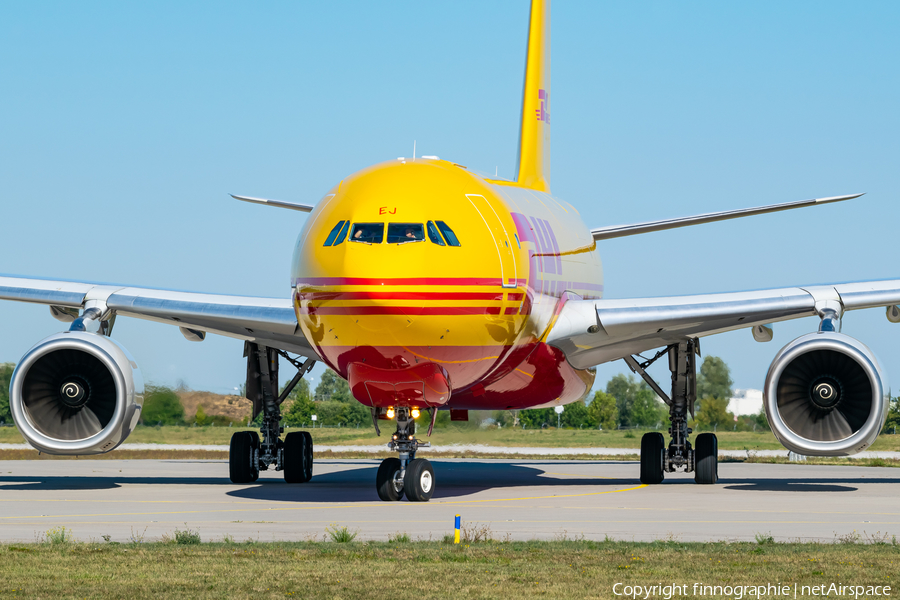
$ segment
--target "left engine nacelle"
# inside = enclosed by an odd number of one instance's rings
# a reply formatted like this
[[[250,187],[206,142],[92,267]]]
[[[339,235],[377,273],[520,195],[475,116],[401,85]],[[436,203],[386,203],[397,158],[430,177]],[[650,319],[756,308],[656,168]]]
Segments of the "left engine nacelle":
[[[139,420],[143,398],[143,381],[138,367],[128,352],[113,339],[99,334],[75,331],[56,334],[41,341],[24,356],[14,371],[10,384],[10,407],[16,426],[29,443],[39,451],[60,455],[85,455],[105,453],[115,448],[125,440]]]
[[[777,354],[770,367],[764,389],[765,409],[773,433],[786,448],[799,454],[818,456],[846,456],[860,452],[873,443],[884,424],[890,397],[889,387],[875,356],[864,344],[846,335],[827,331],[805,335],[792,341]]]

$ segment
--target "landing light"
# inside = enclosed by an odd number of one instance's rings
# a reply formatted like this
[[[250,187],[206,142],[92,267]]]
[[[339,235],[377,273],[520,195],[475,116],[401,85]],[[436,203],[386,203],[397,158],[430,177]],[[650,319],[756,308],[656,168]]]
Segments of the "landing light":
[[[395,413],[393,407],[389,407],[387,410],[386,415],[388,419],[393,419],[395,415]]]
[[[420,412],[419,409],[414,407],[411,412],[413,419],[415,419],[419,417],[420,416]]]

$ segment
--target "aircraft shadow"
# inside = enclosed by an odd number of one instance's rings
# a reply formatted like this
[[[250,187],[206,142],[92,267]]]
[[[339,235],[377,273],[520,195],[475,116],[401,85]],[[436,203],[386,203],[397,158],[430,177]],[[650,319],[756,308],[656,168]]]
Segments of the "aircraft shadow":
[[[227,477],[206,477],[202,478],[180,477],[155,477],[123,476],[0,476],[0,492],[17,490],[34,491],[98,490],[105,490],[119,488],[125,484],[152,485],[233,485]]]
[[[812,482],[808,480],[756,480],[745,483],[721,486],[725,489],[738,491],[797,492],[851,492],[856,491],[860,488],[836,483],[832,480],[824,480],[820,482]],[[898,483],[897,480],[866,480],[867,483]]]
[[[549,460],[524,463],[502,462],[469,462],[433,460],[437,486],[433,499],[461,498],[489,489],[592,487],[598,489],[639,485],[637,478],[621,478],[581,477],[574,473],[581,465],[624,464],[619,461],[579,461],[577,465]],[[378,500],[374,485],[378,464],[374,460],[370,464],[348,461],[328,461],[329,465],[350,466],[340,471],[315,474],[310,482],[303,484],[285,484],[279,473],[264,473],[261,479],[242,488],[225,492],[230,496],[239,498],[291,502],[369,502]],[[178,485],[233,486],[227,475],[227,467],[222,467],[220,476],[196,477],[142,476],[121,474],[81,476],[49,475],[0,475],[0,491],[50,491],[115,489],[127,484],[140,485]],[[772,478],[721,478],[716,488],[740,492],[747,492],[836,493],[857,491],[864,484],[900,484],[900,471],[896,476],[837,478],[816,477]],[[691,477],[668,477],[661,487],[677,485],[696,485]],[[528,493],[542,495],[540,489]]]
[[[523,464],[497,463],[471,463],[432,461],[437,486],[433,500],[464,497],[488,489],[553,487],[557,488],[590,487],[598,489],[640,485],[638,479],[559,476],[566,471],[567,464],[553,461]],[[277,481],[262,481],[257,485],[229,492],[228,495],[248,499],[294,502],[366,502],[378,500],[374,484],[377,465],[361,466],[357,463],[349,463],[359,468],[317,475],[307,484],[279,485]],[[765,478],[721,478],[716,488],[736,491],[761,491],[801,493],[816,492],[855,492],[860,484],[900,484],[900,472],[897,477],[860,477],[839,479],[816,477],[787,479]],[[660,487],[675,485],[696,485],[692,477],[669,478]],[[528,493],[541,495],[539,489]]]
[[[435,500],[468,496],[487,489],[535,487],[574,487],[585,486],[613,488],[640,484],[636,479],[560,476],[548,473],[546,470],[565,471],[567,464],[556,462],[520,464],[472,462],[468,463],[431,460],[436,479]],[[254,486],[228,492],[229,496],[247,499],[293,502],[337,502],[346,503],[379,501],[374,484],[378,465],[361,465],[352,463],[356,468],[315,475],[309,483],[286,485],[282,482],[261,480]],[[538,468],[542,465],[547,465],[550,469]]]

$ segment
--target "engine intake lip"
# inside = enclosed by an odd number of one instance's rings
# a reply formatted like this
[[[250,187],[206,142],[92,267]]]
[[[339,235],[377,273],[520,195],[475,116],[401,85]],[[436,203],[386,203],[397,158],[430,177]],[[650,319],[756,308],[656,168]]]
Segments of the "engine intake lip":
[[[116,361],[104,347],[115,343],[97,334],[73,334],[67,332],[40,343],[30,350],[22,359],[13,373],[10,394],[10,406],[16,425],[24,436],[36,449],[54,454],[76,454],[80,451],[91,453],[110,442],[117,443],[117,428],[110,425],[122,422],[127,408],[126,381]],[[47,430],[31,412],[23,399],[23,393],[29,371],[40,361],[54,352],[72,350],[85,353],[104,367],[115,390],[115,403],[111,410],[106,410],[100,417],[100,426],[95,433],[79,439],[68,439]],[[62,387],[69,379],[63,376],[57,389],[61,391]],[[83,402],[90,401],[88,395]],[[75,411],[81,407],[72,407]]]
[[[846,335],[832,332],[818,332],[801,336],[784,347],[775,357],[767,375],[764,390],[764,404],[773,433],[786,448],[800,454],[823,456],[845,456],[854,454],[866,448],[877,436],[883,424],[889,391],[886,381],[876,358],[864,344]],[[848,370],[858,369],[856,381],[849,375],[823,373],[812,376],[799,393],[807,398],[808,408],[805,415],[800,411],[791,411],[788,406],[791,401],[784,398],[785,382],[813,352],[836,353],[847,364],[854,363]],[[848,422],[850,434],[833,434],[831,439],[810,439],[807,420],[833,417],[838,410],[850,415]],[[815,386],[824,383],[835,387],[836,394],[827,398],[815,397]]]

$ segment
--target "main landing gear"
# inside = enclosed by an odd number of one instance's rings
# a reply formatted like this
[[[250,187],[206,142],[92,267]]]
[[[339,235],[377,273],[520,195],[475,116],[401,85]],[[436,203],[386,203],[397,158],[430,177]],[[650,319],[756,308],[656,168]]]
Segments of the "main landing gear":
[[[231,481],[235,483],[250,483],[258,480],[260,470],[267,470],[274,465],[275,471],[283,471],[285,481],[289,483],[305,483],[311,479],[313,471],[313,443],[309,432],[290,432],[283,439],[279,439],[282,432],[280,406],[304,375],[310,371],[315,362],[312,358],[301,363],[280,350],[246,342],[244,355],[247,359],[247,374],[246,395],[253,403],[253,420],[262,411],[263,417],[260,435],[252,431],[236,432],[232,437],[229,452],[229,472]],[[284,357],[296,367],[298,372],[280,395],[278,395],[278,356]]]
[[[645,484],[658,484],[663,481],[665,473],[678,471],[693,472],[696,484],[713,484],[717,482],[717,439],[714,434],[706,433],[697,435],[694,448],[687,437],[693,432],[687,425],[689,412],[693,417],[696,398],[696,358],[699,354],[699,339],[693,338],[669,346],[651,359],[639,364],[633,356],[628,356],[624,359],[633,372],[638,373],[668,405],[670,410],[670,426],[668,431],[671,437],[667,448],[662,433],[651,432],[644,435],[641,441],[640,481]],[[672,384],[671,397],[667,395],[645,370],[650,365],[664,355],[668,355]]]
[[[379,466],[376,477],[376,488],[380,499],[386,501],[399,501],[405,493],[408,500],[415,502],[427,502],[433,495],[436,483],[433,468],[428,460],[414,457],[418,448],[431,446],[429,442],[421,442],[415,438],[416,425],[414,419],[418,414],[418,409],[402,407],[396,409],[396,415],[394,409],[373,409],[373,421],[378,432],[377,418],[382,414],[389,418],[395,415],[397,428],[388,447],[399,452],[399,458],[387,458]],[[438,410],[435,407],[432,411],[432,418],[428,433],[430,436]]]

